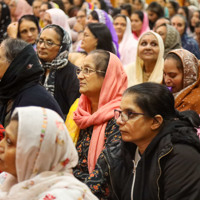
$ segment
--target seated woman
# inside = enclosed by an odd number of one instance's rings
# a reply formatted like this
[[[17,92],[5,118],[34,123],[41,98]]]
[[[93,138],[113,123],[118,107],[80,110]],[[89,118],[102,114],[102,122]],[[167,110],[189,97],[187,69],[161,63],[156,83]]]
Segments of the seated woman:
[[[172,26],[168,24],[163,24],[159,26],[158,26],[155,31],[157,33],[162,37],[164,44],[165,49],[164,53],[164,57],[166,57],[167,53],[172,50],[175,49],[180,49],[181,47],[181,40],[179,32]]]
[[[97,200],[97,199],[90,191],[88,187],[76,179],[72,174],[72,168],[77,165],[78,157],[76,150],[65,126],[63,121],[58,114],[51,110],[39,107],[31,107],[17,108],[12,115],[11,120],[5,131],[5,138],[0,143],[0,153],[1,159],[0,170],[4,171],[0,176],[1,181],[0,188],[0,196],[1,200],[12,199],[18,200],[27,199],[49,200],[52,199],[61,200],[65,199],[74,200],[78,199]],[[33,120],[34,122],[34,129],[33,126]]]
[[[128,78],[128,87],[141,83],[146,82],[151,82],[162,83],[163,77],[163,73],[164,61],[163,57],[164,51],[164,46],[162,38],[156,33],[152,31],[148,31],[141,36],[138,42],[137,53],[136,58],[136,62],[129,65],[125,67],[125,70],[127,74]]]
[[[115,110],[115,115],[122,137],[123,142],[119,143],[114,143],[109,147],[103,151],[103,155],[100,163],[105,167],[105,163],[110,171],[110,182],[112,183],[113,199],[134,199],[138,200],[161,199],[172,199],[176,200],[185,199],[200,199],[200,144],[196,128],[200,126],[200,119],[197,113],[193,111],[178,112],[174,107],[174,97],[167,87],[163,85],[155,83],[142,83],[129,88],[124,92],[119,110]]]
[[[16,107],[33,106],[39,106],[51,109],[57,112],[63,117],[63,114],[58,104],[52,96],[46,90],[40,83],[40,80],[43,73],[43,70],[40,64],[37,56],[31,44],[28,44],[22,40],[9,38],[3,41],[0,46],[0,67],[1,65],[0,74],[0,121],[5,128],[8,125],[11,115]]]
[[[169,52],[165,59],[164,70],[164,83],[169,87],[170,87],[173,94],[175,98],[175,108],[179,110],[180,111],[189,110],[193,110],[200,114],[200,96],[199,98],[200,90],[200,85],[199,66],[198,59],[190,52],[186,50],[182,49],[178,49]]]
[[[104,176],[105,172],[103,168],[99,168],[97,161],[103,149],[110,145],[113,141],[120,140],[120,135],[118,127],[115,123],[113,110],[120,107],[119,105],[123,91],[127,88],[127,77],[124,71],[121,63],[117,56],[106,51],[96,50],[90,53],[84,60],[81,68],[76,71],[80,82],[80,88],[81,96],[79,101],[77,110],[74,113],[74,121],[80,129],[80,133],[76,147],[78,152],[79,158],[78,164],[76,168],[74,168],[74,175],[80,180],[86,183],[95,195],[99,198],[108,198],[108,183]]]
[[[45,71],[45,72],[42,78],[42,82],[45,87],[55,98],[60,106],[62,111],[65,116],[68,114],[69,109],[75,100],[80,96],[79,91],[79,82],[76,75],[76,66],[69,62],[68,57],[68,53],[71,45],[71,41],[68,34],[58,25],[53,24],[44,27],[38,37],[37,44],[37,53],[40,60]]]
[[[131,23],[129,18],[123,15],[119,14],[114,17],[114,19],[113,24],[118,37],[120,59],[123,65],[124,66],[131,63],[135,61],[136,57],[137,40],[133,38],[133,35],[131,29]]]
[[[33,47],[36,51],[36,40],[40,31],[40,30],[37,18],[33,15],[23,15],[18,22],[18,26],[17,37],[20,38],[28,43],[32,44]]]
[[[140,39],[139,38],[144,32],[149,31],[149,23],[148,19],[147,14],[141,11],[134,11],[131,15],[131,26],[133,35],[136,40]]]
[[[115,48],[116,53],[115,53],[119,58],[119,53],[118,46],[119,48],[118,42],[118,38],[112,22],[112,17],[105,12],[105,11],[99,9],[95,9],[89,14],[88,19],[88,23],[99,23],[97,22],[105,24],[108,28],[109,29],[112,36],[112,40]]]
[[[194,38],[188,36],[187,31],[186,33],[187,27],[187,22],[185,17],[181,15],[177,14],[178,15],[173,16],[171,20],[171,24],[176,28],[180,35],[181,39],[182,47],[187,50],[194,54],[199,60],[200,58],[200,53],[199,49],[198,44]]]
[[[81,49],[85,51],[86,53],[90,53],[92,51],[96,49],[100,49],[105,50],[110,52],[115,53],[115,49],[113,44],[112,41],[112,37],[110,32],[106,25],[101,23],[89,23],[85,28],[83,35],[83,38],[80,45]],[[69,55],[69,60],[74,64],[80,67],[81,67],[83,62],[86,55],[85,52],[83,55],[83,52],[71,52]]]

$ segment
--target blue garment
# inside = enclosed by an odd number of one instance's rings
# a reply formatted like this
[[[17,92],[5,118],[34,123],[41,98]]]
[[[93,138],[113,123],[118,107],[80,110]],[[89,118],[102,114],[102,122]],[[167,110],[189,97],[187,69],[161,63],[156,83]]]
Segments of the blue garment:
[[[187,50],[194,54],[199,60],[200,58],[200,53],[199,49],[198,44],[193,38],[188,36],[187,33],[184,33],[182,37],[181,36],[182,47]]]

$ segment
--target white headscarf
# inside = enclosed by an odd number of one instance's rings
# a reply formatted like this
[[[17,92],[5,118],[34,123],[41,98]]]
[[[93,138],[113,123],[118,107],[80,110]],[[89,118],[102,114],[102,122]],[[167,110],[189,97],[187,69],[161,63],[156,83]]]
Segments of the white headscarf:
[[[158,56],[157,61],[153,70],[148,80],[148,82],[162,83],[163,77],[164,60],[163,55],[164,57],[164,45],[161,36],[153,31],[147,31],[140,36],[138,43],[137,49],[136,62],[129,65],[125,67],[125,70],[128,77],[128,87],[138,84],[143,83],[144,62],[143,61],[139,56],[139,55],[138,51],[140,42],[143,36],[150,33],[154,35],[156,38],[158,42],[159,50],[160,50]]]
[[[129,18],[127,16],[126,19],[126,27],[125,31],[123,35],[122,41],[119,43],[119,47],[120,59],[123,65],[124,66],[129,64],[135,61],[136,59],[136,53],[138,41],[135,39],[134,38],[131,29],[131,23]]]
[[[11,119],[17,114],[18,116],[18,132],[16,152],[16,158],[17,180],[15,177],[15,184],[11,185],[9,182],[14,183],[14,177],[10,175],[7,176],[1,188],[0,195],[0,200],[29,200],[38,200],[51,199],[62,200],[89,199],[93,200],[97,199],[90,191],[88,187],[75,178],[72,173],[72,168],[75,167],[78,161],[78,157],[77,152],[68,132],[63,120],[61,118],[56,112],[45,108],[30,106],[32,107],[26,107],[16,108]]]

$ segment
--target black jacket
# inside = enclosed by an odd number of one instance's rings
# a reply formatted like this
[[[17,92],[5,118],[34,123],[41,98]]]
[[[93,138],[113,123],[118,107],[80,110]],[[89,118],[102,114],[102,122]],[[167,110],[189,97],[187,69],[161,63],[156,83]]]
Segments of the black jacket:
[[[153,140],[142,155],[137,167],[135,185],[133,195],[133,200],[200,200],[200,143],[194,128],[190,126],[188,122],[178,121],[171,122],[161,130],[157,136]],[[98,162],[100,163],[101,167],[108,171],[109,176],[107,176],[111,186],[112,196],[110,199],[116,199],[127,200],[131,199],[131,191],[133,179],[133,162],[136,146],[133,144],[121,142],[115,144],[104,150],[104,158],[100,158]]]
[[[46,91],[44,87],[40,85],[39,81],[40,81],[43,70],[40,64],[36,54],[32,46],[33,45],[28,45],[22,50],[12,62],[8,68],[0,82],[0,119],[1,123],[5,126],[9,121],[9,119],[14,109],[14,108],[24,106],[39,106],[51,109],[57,112],[60,116],[64,118],[63,114],[58,104],[54,98]],[[8,109],[7,105],[12,100],[11,108]],[[5,117],[7,117],[7,120],[5,124]],[[8,110],[10,111],[7,113]]]

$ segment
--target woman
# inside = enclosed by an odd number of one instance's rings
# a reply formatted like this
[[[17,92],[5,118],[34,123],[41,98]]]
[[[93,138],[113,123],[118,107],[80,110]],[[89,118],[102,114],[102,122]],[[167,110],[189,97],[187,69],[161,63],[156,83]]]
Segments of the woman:
[[[80,96],[79,91],[79,82],[76,76],[76,66],[69,62],[68,57],[68,53],[71,45],[71,41],[68,34],[58,25],[53,24],[49,25],[42,29],[37,41],[37,53],[40,60],[45,71],[42,82],[45,87],[55,98],[60,106],[63,113],[66,117],[70,107],[76,99]]]
[[[103,168],[100,169],[97,161],[103,149],[110,145],[113,141],[121,139],[120,138],[119,130],[115,123],[113,109],[119,108],[119,104],[123,92],[127,87],[127,78],[120,61],[117,56],[106,51],[99,50],[95,50],[88,55],[84,60],[81,68],[77,70],[78,77],[80,82],[80,88],[81,96],[79,101],[77,110],[74,113],[74,121],[80,129],[78,140],[76,147],[79,155],[79,161],[77,166],[74,170],[74,175],[80,180],[86,183],[95,195],[99,198],[108,198],[108,184],[104,176],[105,172]]]
[[[26,0],[9,0],[9,5],[8,3],[10,10],[10,11],[12,22],[17,22],[23,15],[32,14],[33,14],[32,7],[28,4]]]
[[[194,37],[195,33],[194,32],[195,26],[198,21],[200,21],[200,10],[197,10],[193,12],[192,15],[190,22],[190,29],[192,33],[193,34],[189,35]]]
[[[151,82],[162,83],[163,76],[164,58],[163,60],[164,50],[164,46],[162,38],[156,33],[152,31],[149,31],[145,33],[139,38],[137,49],[136,62],[129,65],[125,67],[125,70],[128,77],[128,87],[141,83],[146,82]]]
[[[2,41],[7,31],[7,28],[10,23],[11,23],[10,12],[9,8],[7,4],[3,2],[0,2],[0,42]]]
[[[68,33],[70,38],[71,38],[71,32],[68,22],[68,18],[65,13],[61,9],[57,8],[51,8],[53,9],[49,9],[45,11],[44,17],[43,22],[44,20],[44,26],[46,26],[50,24],[55,24],[61,27]]]
[[[37,56],[34,50],[31,45],[21,40],[17,39],[6,39],[1,43],[0,48],[0,65],[1,67],[0,74],[0,121],[5,128],[10,120],[11,115],[16,107],[33,106],[39,106],[51,109],[57,112],[63,117],[62,112],[58,104],[55,100],[45,89],[40,83],[40,79],[43,72],[43,70],[40,64]]]
[[[1,160],[0,170],[5,171],[1,175],[0,196],[1,200],[12,199],[18,200],[27,199],[54,199],[58,200],[67,199],[85,199],[89,200],[97,199],[84,184],[77,180],[72,174],[72,168],[77,165],[78,158],[77,153],[66,128],[63,121],[58,114],[51,110],[38,107],[26,107],[22,108],[17,108],[12,115],[10,124],[7,127],[5,133],[5,138],[0,143],[1,150],[0,154],[2,159]],[[32,123],[34,120],[34,129]]]
[[[149,30],[149,23],[148,18],[146,14],[147,13],[145,13],[141,11],[134,11],[131,16],[131,26],[133,35],[136,40],[138,40],[140,36],[141,35],[145,32]]]
[[[198,60],[192,53],[186,50],[182,49],[178,49],[169,52],[165,59],[164,70],[164,80],[165,84],[169,87],[171,87],[171,90],[175,97],[175,108],[179,110],[180,111],[189,110],[193,110],[200,114],[200,97],[199,99],[200,86],[199,67]]]
[[[95,9],[89,14],[88,19],[88,23],[99,23],[97,22],[105,24],[108,28],[109,29],[112,36],[112,40],[114,44],[115,49],[117,53],[118,58],[119,56],[119,52],[118,48],[119,48],[118,42],[118,38],[112,22],[111,18],[112,17],[105,12],[105,11],[99,9]]]
[[[167,6],[169,13],[169,18],[171,18],[178,13],[179,6],[178,2],[177,2],[173,0],[169,0],[168,4],[167,2]]]
[[[166,57],[167,53],[172,50],[175,49],[180,49],[181,47],[181,40],[179,32],[172,26],[168,24],[164,24],[160,25],[160,26],[156,28],[155,32],[159,34],[162,38],[164,43],[165,50],[164,53],[164,57]]]
[[[164,17],[164,10],[161,5],[156,2],[152,2],[148,5],[147,10],[149,22],[149,26],[151,30],[153,29],[154,25],[159,18]]]
[[[123,142],[119,143],[114,143],[108,148],[103,151],[103,155],[101,161],[101,165],[107,163],[110,173],[110,182],[112,182],[112,190],[114,195],[113,199],[121,199],[126,200],[130,199],[145,200],[153,199],[156,200],[172,199],[176,200],[183,199],[200,199],[200,144],[196,129],[200,124],[200,120],[198,114],[193,111],[177,112],[174,107],[174,97],[165,85],[154,83],[142,83],[129,88],[124,92],[119,110],[115,110],[115,115],[122,137]]]
[[[188,36],[187,31],[186,33],[187,27],[187,22],[185,17],[177,14],[178,15],[173,16],[171,20],[171,24],[176,28],[180,35],[181,39],[182,47],[187,50],[191,52],[199,59],[200,59],[200,54],[199,50],[198,45],[194,38]]]
[[[119,49],[120,59],[123,65],[124,66],[130,63],[135,61],[136,57],[136,52],[137,40],[134,39],[133,36],[131,29],[131,23],[129,18],[123,15],[119,14],[114,17],[114,19],[113,23],[118,39]]]
[[[39,24],[41,28],[44,28],[45,24],[44,26],[44,17],[45,11],[52,8],[52,4],[51,4],[48,2],[42,2],[39,13],[40,13],[40,17]]]
[[[17,37],[23,40],[28,43],[32,44],[33,47],[36,51],[36,40],[40,31],[40,30],[37,18],[33,15],[25,15],[21,17],[18,23],[18,28]]]

